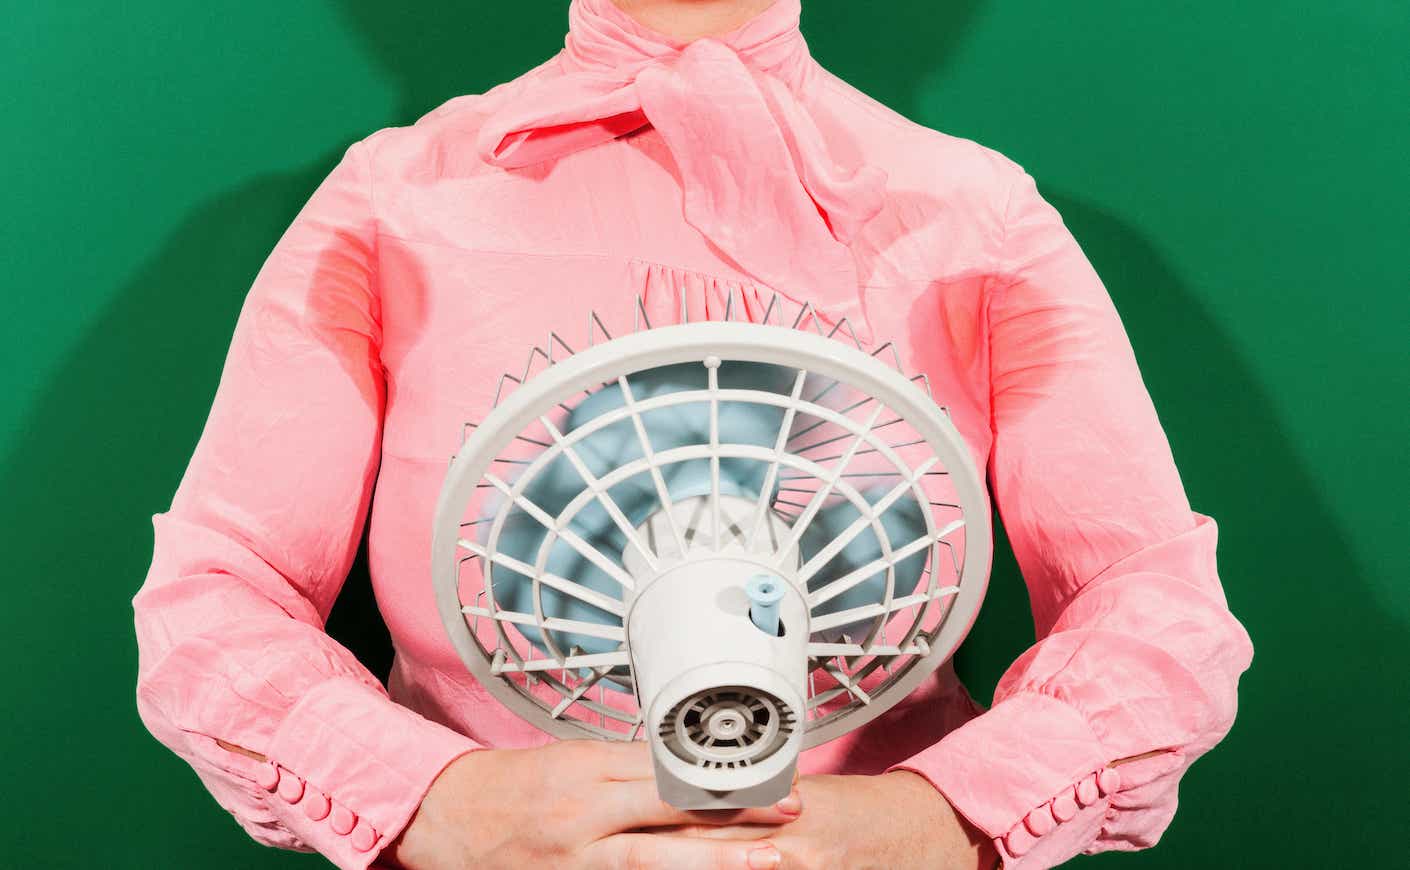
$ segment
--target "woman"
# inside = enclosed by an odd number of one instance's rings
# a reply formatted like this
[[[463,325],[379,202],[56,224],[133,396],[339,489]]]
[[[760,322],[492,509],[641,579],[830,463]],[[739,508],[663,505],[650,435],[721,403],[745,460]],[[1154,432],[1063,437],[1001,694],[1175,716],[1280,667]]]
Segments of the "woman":
[[[191,764],[217,799],[260,843],[321,852],[338,866],[803,867],[1047,867],[1083,852],[1150,847],[1170,821],[1182,772],[1230,729],[1252,644],[1227,607],[1215,566],[1215,521],[1191,509],[1115,308],[1078,246],[1022,168],[994,151],[912,124],[834,77],[813,60],[798,29],[799,0],[573,0],[564,51],[491,92],[452,99],[409,127],[383,129],[354,144],[297,217],[258,275],[240,316],[210,418],[169,511],[156,515],[154,563],[134,603],[140,651],[138,710],[153,733]],[[629,318],[637,293],[660,319],[684,306],[694,319],[711,316],[726,297],[779,292],[897,344],[908,369],[924,371],[983,466],[1031,595],[1038,642],[1008,669],[987,712],[973,702],[950,668],[867,727],[803,755],[797,789],[778,806],[728,815],[679,812],[658,801],[644,745],[552,743],[484,693],[459,663],[436,617],[427,558],[433,505],[464,420],[483,416],[500,373],[551,330],[568,331],[594,310]],[[373,585],[397,649],[389,692],[322,628],[367,521]]]

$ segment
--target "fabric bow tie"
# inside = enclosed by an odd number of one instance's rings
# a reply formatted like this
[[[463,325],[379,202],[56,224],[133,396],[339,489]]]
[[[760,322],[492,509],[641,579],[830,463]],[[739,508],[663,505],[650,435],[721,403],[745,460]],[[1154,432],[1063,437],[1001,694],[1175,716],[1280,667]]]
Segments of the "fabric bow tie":
[[[818,129],[788,83],[800,81],[811,61],[797,24],[799,0],[779,0],[743,27],[720,39],[702,38],[681,45],[641,26],[607,0],[573,0],[562,72],[541,77],[484,123],[478,143],[483,160],[505,168],[525,167],[597,145],[648,125],[654,126],[673,155],[683,181],[685,219],[744,271],[798,303],[811,302],[824,320],[834,323],[846,316],[863,342],[874,338],[861,303],[856,267],[848,245],[882,206],[886,174],[869,165],[850,172],[832,162]]]

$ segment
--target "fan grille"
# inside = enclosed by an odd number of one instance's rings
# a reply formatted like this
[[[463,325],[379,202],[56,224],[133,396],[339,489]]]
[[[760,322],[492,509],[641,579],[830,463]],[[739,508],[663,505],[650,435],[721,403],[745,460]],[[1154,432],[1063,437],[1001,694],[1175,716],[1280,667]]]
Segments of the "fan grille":
[[[563,736],[639,737],[643,722],[630,669],[623,619],[635,590],[699,548],[758,550],[791,566],[782,573],[807,593],[813,632],[807,647],[810,667],[805,710],[788,712],[787,725],[806,730],[806,746],[834,737],[893,704],[953,651],[968,629],[988,579],[988,502],[963,441],[937,406],[904,392],[904,381],[880,362],[889,344],[840,365],[832,358],[853,352],[839,339],[774,324],[770,330],[719,323],[657,328],[615,340],[595,316],[593,329],[618,346],[610,356],[602,346],[559,360],[539,349],[484,424],[467,424],[467,439],[449,474],[437,527],[438,578],[438,601],[460,655],[491,692],[537,726]],[[640,524],[627,496],[644,493],[676,507],[683,500],[667,478],[693,464],[709,483],[689,519]],[[771,364],[787,375],[783,389],[741,389],[722,379],[720,358]],[[695,407],[706,421],[696,437],[665,445],[652,441],[651,415]],[[721,414],[745,405],[766,411],[778,425],[766,441],[733,438]],[[665,363],[697,367],[702,381],[691,388],[647,395],[641,374],[660,367]],[[902,541],[887,528],[889,513],[908,505],[920,512],[921,532]],[[749,492],[722,493],[722,470],[733,463],[758,470]],[[571,495],[553,501],[534,488],[555,468],[572,477]],[[575,410],[604,392],[617,394],[617,406],[570,426]],[[613,431],[634,447],[603,466],[592,454]],[[874,560],[848,564],[850,542],[866,537],[876,546]],[[538,529],[532,548],[505,545],[515,523]],[[581,525],[590,511],[613,547],[585,535]],[[847,592],[872,584],[875,600],[848,607]],[[827,515],[837,521],[811,550],[803,545]],[[674,739],[683,747],[704,745],[688,728]],[[898,569],[915,567],[913,584],[898,583]],[[639,341],[680,328],[656,344]],[[531,372],[534,358],[545,360],[544,370]],[[555,334],[548,347],[569,347]],[[457,510],[458,529],[444,523]]]

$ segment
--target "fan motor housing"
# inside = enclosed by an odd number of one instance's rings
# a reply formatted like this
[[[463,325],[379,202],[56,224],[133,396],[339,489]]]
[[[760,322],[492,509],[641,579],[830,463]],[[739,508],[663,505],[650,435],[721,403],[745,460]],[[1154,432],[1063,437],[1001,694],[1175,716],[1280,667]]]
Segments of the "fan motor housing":
[[[627,611],[627,637],[653,755],[658,788],[664,800],[683,809],[715,809],[772,804],[789,793],[803,736],[809,615],[804,596],[786,578],[778,577],[785,594],[779,604],[780,627],[777,636],[768,633],[753,622],[745,587],[750,578],[774,569],[761,560],[729,556],[688,561],[664,572],[638,591]]]

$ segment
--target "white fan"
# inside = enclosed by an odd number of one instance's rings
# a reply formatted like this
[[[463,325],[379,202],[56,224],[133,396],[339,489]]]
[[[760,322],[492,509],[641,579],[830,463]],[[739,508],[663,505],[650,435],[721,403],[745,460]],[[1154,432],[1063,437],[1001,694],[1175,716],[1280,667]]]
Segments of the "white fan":
[[[825,335],[811,306],[802,306],[789,324],[778,296],[754,322],[734,322],[732,297],[723,319],[652,327],[639,299],[632,333],[614,338],[596,313],[589,320],[587,348],[575,353],[557,333],[531,352],[522,376],[505,375],[491,413],[467,427],[437,503],[432,569],[441,616],[460,657],[494,696],[533,725],[556,736],[650,740],[660,796],[678,808],[705,809],[769,805],[787,795],[800,751],[842,735],[886,711],[952,655],[973,623],[989,578],[992,538],[982,480],[961,437],[921,376],[904,376],[892,345],[863,350],[844,321]]]

